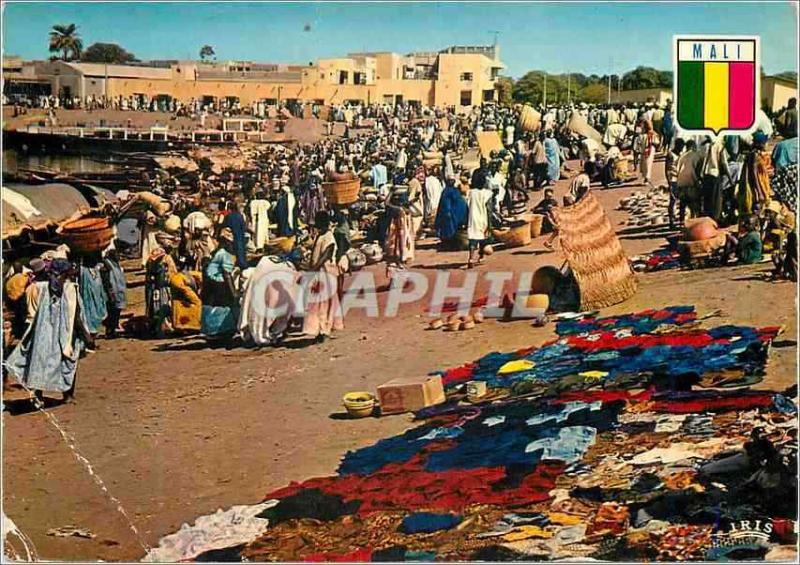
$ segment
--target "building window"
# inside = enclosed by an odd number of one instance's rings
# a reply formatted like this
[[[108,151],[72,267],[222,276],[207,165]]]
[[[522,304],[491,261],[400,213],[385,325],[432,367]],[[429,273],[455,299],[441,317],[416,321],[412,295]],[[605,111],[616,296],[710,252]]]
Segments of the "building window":
[[[460,78],[461,81],[465,82],[469,82],[473,80],[473,73],[469,72],[464,72],[466,73],[461,73]]]
[[[348,84],[349,75],[348,71],[339,71],[339,79],[338,83],[341,84]]]
[[[494,96],[495,90],[491,89],[485,89],[487,90],[483,90],[483,102],[489,102],[494,100]]]
[[[472,92],[469,90],[465,90],[461,91],[460,98],[460,106],[472,106]]]

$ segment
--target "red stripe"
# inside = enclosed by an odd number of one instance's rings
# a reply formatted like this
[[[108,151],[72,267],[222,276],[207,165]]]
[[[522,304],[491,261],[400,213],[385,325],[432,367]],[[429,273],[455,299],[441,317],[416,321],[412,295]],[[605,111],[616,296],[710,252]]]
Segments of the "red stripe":
[[[729,128],[734,129],[747,129],[754,123],[755,73],[755,65],[751,62],[735,62],[729,64]]]

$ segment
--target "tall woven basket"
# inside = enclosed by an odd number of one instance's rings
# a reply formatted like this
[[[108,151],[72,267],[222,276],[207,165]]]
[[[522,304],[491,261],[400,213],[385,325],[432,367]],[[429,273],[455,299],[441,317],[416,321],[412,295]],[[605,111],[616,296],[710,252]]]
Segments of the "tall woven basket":
[[[323,183],[323,189],[328,203],[336,205],[345,205],[354,203],[358,200],[360,185],[360,178],[354,178],[352,179],[342,180]]]

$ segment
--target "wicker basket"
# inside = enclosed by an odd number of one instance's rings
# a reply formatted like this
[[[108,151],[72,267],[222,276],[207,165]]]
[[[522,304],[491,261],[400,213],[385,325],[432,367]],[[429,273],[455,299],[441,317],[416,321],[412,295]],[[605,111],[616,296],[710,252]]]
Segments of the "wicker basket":
[[[100,252],[110,244],[113,238],[113,229],[107,217],[98,217],[94,218],[81,218],[69,221],[64,224],[59,228],[58,232],[65,243],[69,246],[71,251],[80,254],[90,254]]]
[[[545,216],[541,214],[531,214],[531,220],[530,225],[531,237],[535,238],[540,236],[542,232],[543,222]]]
[[[504,244],[506,248],[522,247],[529,244],[532,241],[530,223],[522,221],[518,225],[511,227],[497,230],[493,230],[494,237]]]
[[[541,121],[541,114],[530,106],[524,105],[520,115],[518,124],[520,129],[525,132],[531,132],[536,131],[539,129]]]
[[[322,183],[326,198],[329,204],[340,205],[352,204],[358,200],[360,185],[360,179],[356,178],[352,179]]]

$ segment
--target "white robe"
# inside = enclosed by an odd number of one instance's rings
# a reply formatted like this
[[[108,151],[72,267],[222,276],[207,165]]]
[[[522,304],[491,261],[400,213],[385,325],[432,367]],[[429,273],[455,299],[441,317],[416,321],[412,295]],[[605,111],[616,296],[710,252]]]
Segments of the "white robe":
[[[443,189],[441,182],[436,176],[428,176],[425,181],[425,192],[427,209],[426,214],[429,219],[435,218],[438,209],[441,196]]]
[[[270,208],[270,202],[262,199],[255,199],[250,202],[250,216],[253,230],[255,234],[254,243],[256,249],[263,249],[270,237],[269,230],[269,221],[268,212]]]
[[[489,222],[488,205],[492,197],[492,192],[487,189],[471,189],[467,194],[466,198],[468,206],[468,223],[467,227],[468,239],[473,240],[481,241],[487,238],[489,234]]]

